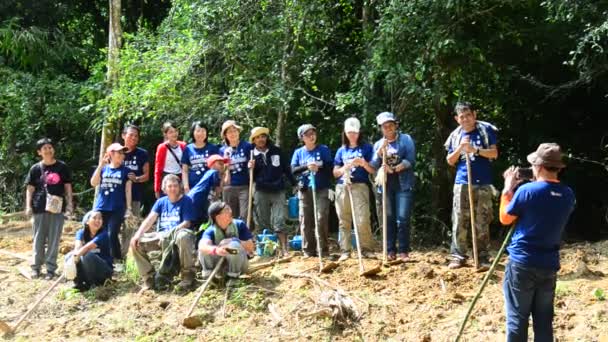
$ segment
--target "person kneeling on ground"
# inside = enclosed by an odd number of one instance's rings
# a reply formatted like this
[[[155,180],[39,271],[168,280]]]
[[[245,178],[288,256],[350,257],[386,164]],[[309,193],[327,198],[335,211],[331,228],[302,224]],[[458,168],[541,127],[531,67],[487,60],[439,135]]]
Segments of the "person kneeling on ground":
[[[199,244],[199,258],[200,262],[203,267],[203,278],[208,278],[211,274],[213,270],[222,257],[226,258],[227,268],[228,286],[231,286],[237,280],[241,273],[246,271],[249,263],[247,255],[252,253],[254,248],[253,237],[244,221],[237,219],[233,219],[231,208],[224,202],[215,202],[210,205],[208,215],[212,225],[206,229]]]
[[[66,259],[72,257],[76,265],[76,277],[74,280],[74,288],[82,291],[87,290],[93,286],[103,285],[107,279],[111,278],[113,269],[112,266],[113,259],[110,250],[110,240],[106,230],[102,228],[102,214],[98,211],[89,211],[82,220],[83,228],[77,231],[74,250]]]
[[[162,288],[167,285],[177,273],[181,270],[181,281],[178,286],[181,289],[189,289],[194,285],[195,236],[193,231],[189,229],[192,221],[193,210],[191,199],[182,194],[181,182],[176,175],[166,175],[162,182],[162,190],[167,196],[159,198],[154,205],[150,213],[141,225],[129,243],[139,272],[143,279],[144,284],[142,289]],[[162,259],[160,268],[156,275],[147,253],[158,249],[162,250]],[[159,220],[157,232],[146,233],[158,218]]]

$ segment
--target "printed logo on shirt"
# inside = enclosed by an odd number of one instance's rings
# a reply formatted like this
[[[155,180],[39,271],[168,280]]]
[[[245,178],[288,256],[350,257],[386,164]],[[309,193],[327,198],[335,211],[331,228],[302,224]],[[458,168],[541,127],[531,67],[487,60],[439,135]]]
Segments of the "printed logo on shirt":
[[[171,229],[179,224],[181,219],[180,218],[181,206],[177,206],[172,208],[168,211],[163,211],[160,216],[160,222],[159,226],[161,230]]]
[[[550,191],[551,196],[556,197],[561,197],[563,196],[562,193],[557,192],[553,191]]]
[[[59,174],[54,172],[46,172],[45,175],[45,181],[47,185],[56,185],[60,183],[61,182],[61,178]]]
[[[271,159],[272,166],[276,167],[280,166],[280,156],[278,155],[273,155],[272,154]]]
[[[231,160],[230,161],[230,169],[232,174],[235,174],[240,172],[244,169],[244,165],[247,161],[247,157],[246,157],[244,152],[241,148],[234,153],[230,156]]]
[[[121,172],[107,173],[108,172],[104,173],[102,177],[102,181],[100,185],[100,188],[104,190],[103,194],[107,196],[112,192],[114,192],[115,188],[116,188],[122,185],[123,181]]]
[[[206,152],[203,154],[191,155],[189,159],[190,159],[191,166],[193,170],[196,170],[196,174],[199,175],[202,173],[201,170],[204,170],[209,153],[208,151],[204,151]]]

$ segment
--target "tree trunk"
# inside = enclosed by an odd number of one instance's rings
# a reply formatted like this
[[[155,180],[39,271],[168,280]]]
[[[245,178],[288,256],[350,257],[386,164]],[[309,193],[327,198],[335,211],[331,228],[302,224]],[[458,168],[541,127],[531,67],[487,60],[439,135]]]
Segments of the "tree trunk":
[[[111,93],[113,88],[118,83],[118,72],[119,54],[122,43],[122,29],[120,20],[121,14],[121,0],[109,0],[109,36],[107,73],[106,77],[108,92]],[[105,118],[102,130],[102,135],[100,147],[100,161],[105,153],[105,150],[112,142],[116,133],[115,123],[108,118]]]
[[[106,80],[107,84],[108,94],[112,92],[113,87],[118,83],[118,72],[119,54],[122,43],[121,10],[121,0],[109,0],[109,31],[108,54],[108,58]],[[102,131],[99,154],[99,161],[101,161],[105,154],[106,149],[113,141],[117,132],[116,121],[106,117],[103,122]],[[113,115],[108,108],[108,115]]]
[[[446,151],[443,145],[451,131],[450,127],[451,119],[450,109],[447,105],[439,103],[438,98],[435,104],[435,119],[436,123],[435,132],[435,136],[432,143],[432,150],[433,160],[436,170],[432,180],[432,195],[431,202],[432,208],[431,212],[436,213],[437,218],[448,226],[446,227],[451,227],[451,213],[452,187],[453,171],[449,167],[446,160]]]

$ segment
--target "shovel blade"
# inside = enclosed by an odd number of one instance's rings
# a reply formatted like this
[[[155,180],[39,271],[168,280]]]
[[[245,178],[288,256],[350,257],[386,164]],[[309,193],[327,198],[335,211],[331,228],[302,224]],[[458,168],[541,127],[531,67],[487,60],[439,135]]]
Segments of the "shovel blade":
[[[381,273],[382,270],[380,266],[377,266],[373,268],[360,273],[360,276],[367,277],[375,276],[376,275],[380,273]]]
[[[12,333],[13,331],[13,330],[8,324],[3,321],[0,321],[0,330],[4,333]]]
[[[324,265],[321,269],[322,274],[323,273],[327,273],[331,272],[338,267],[338,264],[334,262],[330,262],[325,264]]]
[[[203,324],[202,320],[197,316],[190,316],[183,319],[182,324],[185,327],[189,329],[195,329],[202,326]]]

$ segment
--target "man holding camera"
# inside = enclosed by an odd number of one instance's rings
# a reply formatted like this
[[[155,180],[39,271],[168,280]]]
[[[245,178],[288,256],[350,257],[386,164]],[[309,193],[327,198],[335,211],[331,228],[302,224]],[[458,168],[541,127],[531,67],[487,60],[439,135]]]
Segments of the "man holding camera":
[[[476,120],[477,113],[468,102],[459,102],[455,107],[455,119],[459,125],[450,135],[446,141],[445,146],[448,152],[447,159],[448,164],[456,167],[456,175],[453,193],[451,260],[448,266],[451,270],[465,266],[467,247],[467,238],[470,231],[470,207],[468,187],[472,187],[474,201],[475,228],[479,259],[479,265],[483,268],[489,267],[488,252],[490,239],[489,226],[493,218],[492,198],[493,194],[492,182],[491,161],[497,158],[498,154],[496,142],[496,127],[486,122]],[[468,175],[465,153],[469,155],[471,175]]]
[[[529,317],[532,313],[535,341],[553,341],[553,305],[556,282],[556,274],[560,267],[559,258],[559,251],[562,233],[574,208],[575,200],[573,191],[558,180],[558,173],[565,167],[560,147],[553,143],[544,143],[526,158],[532,166],[534,181],[520,186],[515,190],[521,181],[517,167],[512,167],[504,172],[505,184],[501,197],[500,212],[500,222],[505,225],[510,225],[517,219],[511,242],[507,249],[509,253],[509,261],[506,267],[503,287],[506,310],[506,327],[507,341],[527,341]]]

